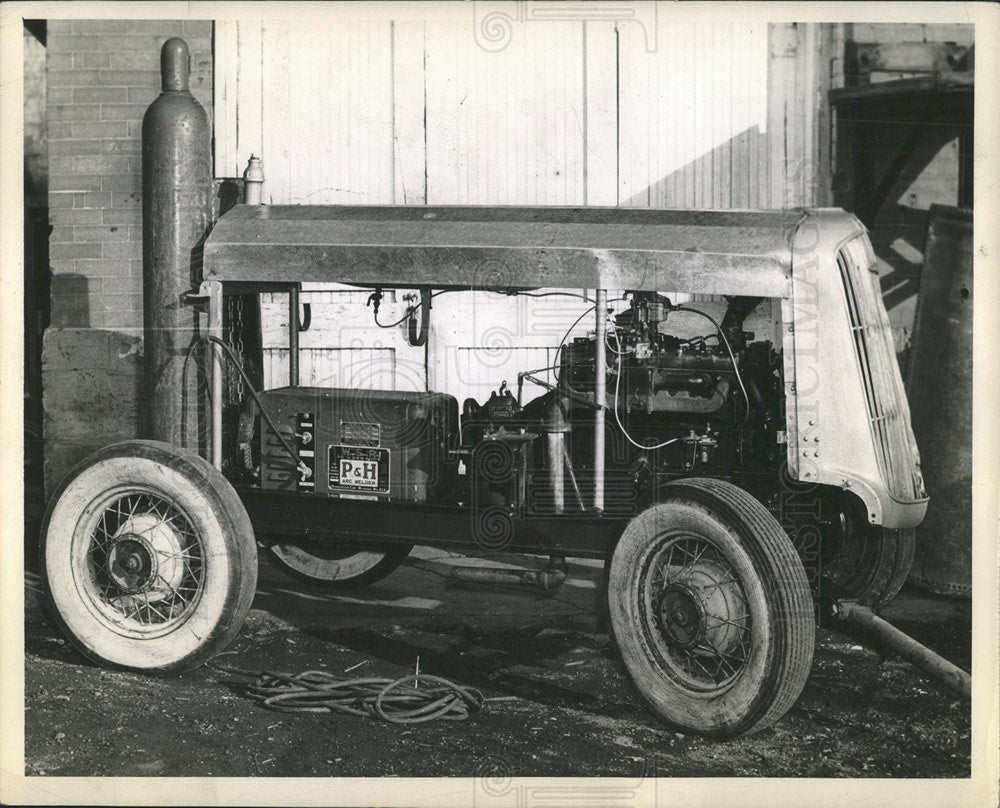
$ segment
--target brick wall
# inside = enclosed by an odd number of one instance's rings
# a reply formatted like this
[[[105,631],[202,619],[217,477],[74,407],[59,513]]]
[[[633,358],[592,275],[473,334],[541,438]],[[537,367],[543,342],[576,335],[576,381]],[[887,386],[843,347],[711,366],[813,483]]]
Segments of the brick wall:
[[[111,442],[137,436],[140,429],[142,302],[141,125],[144,112],[160,92],[159,52],[164,40],[183,35],[192,53],[191,90],[212,118],[212,23],[208,21],[108,20],[49,20],[47,44],[47,95],[51,286],[51,326],[45,333],[42,360],[46,490],[50,492],[69,468],[90,451]]]

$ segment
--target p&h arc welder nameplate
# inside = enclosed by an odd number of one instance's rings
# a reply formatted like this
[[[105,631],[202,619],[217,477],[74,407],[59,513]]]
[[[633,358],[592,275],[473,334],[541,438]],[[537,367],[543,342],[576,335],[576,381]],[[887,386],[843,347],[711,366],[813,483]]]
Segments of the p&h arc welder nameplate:
[[[389,478],[390,450],[387,448],[329,445],[329,487],[331,491],[354,491],[381,494],[389,494]]]

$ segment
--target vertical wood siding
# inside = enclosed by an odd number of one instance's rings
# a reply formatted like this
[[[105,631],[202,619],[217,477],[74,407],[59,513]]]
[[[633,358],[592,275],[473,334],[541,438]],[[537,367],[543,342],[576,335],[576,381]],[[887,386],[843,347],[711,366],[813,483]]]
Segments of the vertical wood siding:
[[[552,24],[544,29],[544,37],[514,37],[509,46],[498,53],[485,52],[453,21],[436,21],[428,26],[425,51],[427,203],[434,204],[507,204],[552,205],[582,204],[584,200],[583,151],[583,29],[581,23]]]
[[[253,152],[264,158],[265,201],[275,204],[350,203],[520,205],[613,205],[702,208],[777,207],[811,203],[816,183],[809,183],[816,65],[804,62],[808,26],[748,26],[744,24],[673,23],[666,14],[644,18],[641,24],[575,19],[520,21],[505,47],[490,52],[476,40],[475,4],[457,4],[426,19],[350,19],[348,14],[310,26],[267,20],[219,21],[216,26],[216,175],[238,176]],[[450,294],[435,297],[428,350],[409,347],[401,327],[390,333],[374,327],[362,292],[304,292],[314,306],[312,332],[303,335],[302,383],[358,385],[361,364],[374,363],[359,385],[391,387],[384,369],[394,367],[400,389],[432,389],[481,399],[503,379],[516,389],[516,371],[552,364],[561,334],[589,303],[569,298],[514,299],[496,295]],[[287,374],[284,303],[265,305],[268,384],[284,384]],[[383,322],[403,312],[402,303],[381,313]],[[592,317],[586,317],[576,333],[593,329]],[[344,325],[349,319],[351,344],[344,345]],[[524,388],[531,398],[542,390]]]
[[[723,208],[769,207],[771,201],[767,192],[767,28],[697,23],[660,24],[657,53],[649,54],[642,47],[642,30],[636,26],[623,26],[619,32],[619,204],[643,207]]]
[[[216,25],[216,176],[239,176],[252,152],[264,158],[267,179],[264,198],[271,203],[520,204],[598,204],[714,208],[781,206],[784,164],[774,165],[791,137],[794,149],[812,125],[805,113],[816,106],[806,86],[818,72],[813,54],[817,26],[771,26],[762,25],[670,22],[662,13],[657,21],[656,50],[647,52],[645,27],[592,21],[554,21],[518,27],[508,46],[494,53],[481,48],[474,37],[469,8],[457,5],[453,12],[422,21],[328,19],[314,27],[269,20],[220,21]]]

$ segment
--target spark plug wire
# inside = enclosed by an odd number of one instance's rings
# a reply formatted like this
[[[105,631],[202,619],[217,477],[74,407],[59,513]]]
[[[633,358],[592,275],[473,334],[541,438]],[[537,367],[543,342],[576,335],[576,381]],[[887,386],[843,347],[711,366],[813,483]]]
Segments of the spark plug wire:
[[[629,352],[619,350],[613,352],[617,354],[617,367],[613,410],[616,422],[624,437],[635,447],[646,450],[655,450],[679,441],[681,437],[670,439],[655,445],[646,445],[638,442],[629,434],[622,422],[619,409],[620,388],[623,368],[623,356]],[[613,325],[608,332],[614,334],[616,343],[621,349],[621,342],[617,332],[617,327]]]

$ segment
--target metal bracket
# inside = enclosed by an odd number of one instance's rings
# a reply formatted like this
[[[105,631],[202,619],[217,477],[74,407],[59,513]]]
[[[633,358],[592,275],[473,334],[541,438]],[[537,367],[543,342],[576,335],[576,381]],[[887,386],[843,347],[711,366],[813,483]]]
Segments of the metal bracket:
[[[198,291],[192,290],[186,292],[181,295],[181,301],[186,304],[193,305],[203,304],[209,302],[210,298],[210,294],[208,290],[208,283],[218,283],[205,281],[200,284]]]
[[[208,342],[206,346],[207,365],[210,370],[211,455],[210,460],[217,469],[222,470],[222,435],[223,379],[221,349],[215,344]],[[197,298],[208,303],[208,320],[207,329],[208,335],[221,341],[223,337],[223,326],[222,283],[218,281],[202,281]]]

